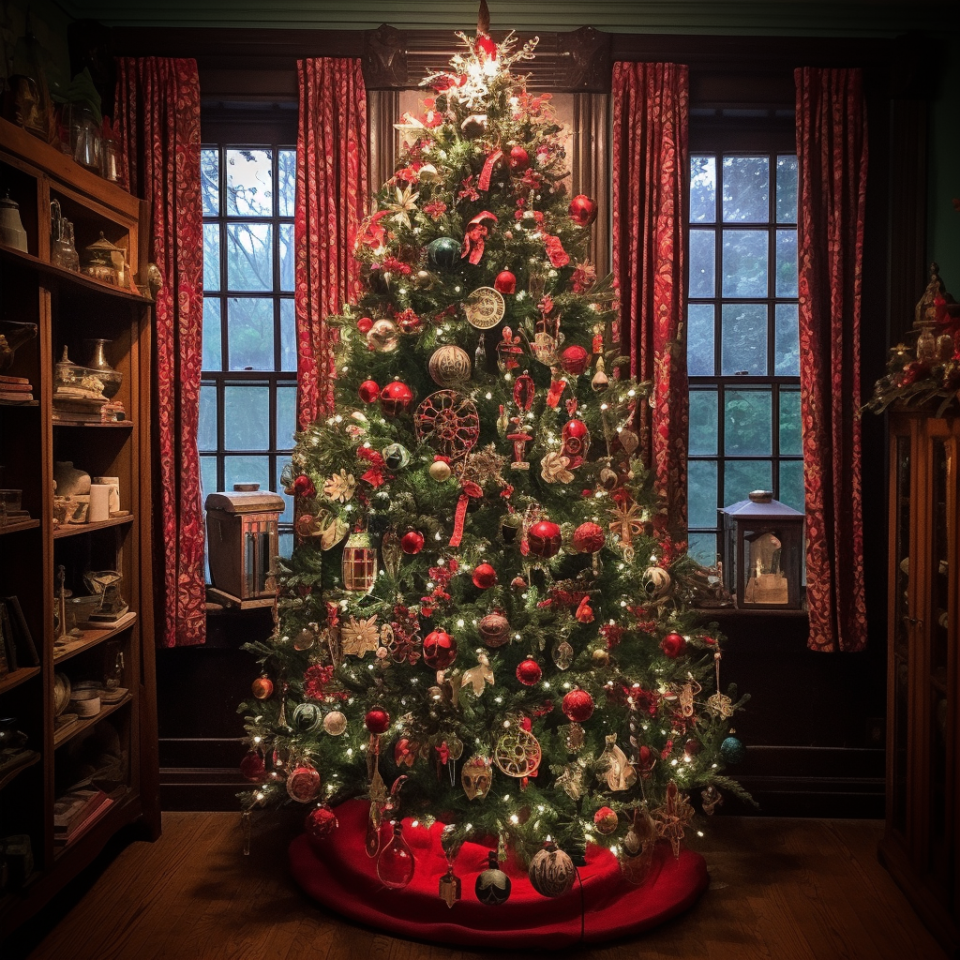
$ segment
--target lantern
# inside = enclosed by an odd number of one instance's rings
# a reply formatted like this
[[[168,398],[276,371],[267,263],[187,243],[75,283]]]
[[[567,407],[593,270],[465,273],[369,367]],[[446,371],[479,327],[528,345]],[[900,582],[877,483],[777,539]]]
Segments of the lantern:
[[[804,514],[774,499],[769,491],[750,492],[748,499],[720,509],[723,527],[721,553],[725,588],[735,597],[737,606],[743,609],[800,609],[802,605],[801,588]]]
[[[344,591],[365,594],[373,587],[377,573],[377,553],[369,534],[365,532],[356,532],[349,537],[344,548],[342,560],[342,576]]]

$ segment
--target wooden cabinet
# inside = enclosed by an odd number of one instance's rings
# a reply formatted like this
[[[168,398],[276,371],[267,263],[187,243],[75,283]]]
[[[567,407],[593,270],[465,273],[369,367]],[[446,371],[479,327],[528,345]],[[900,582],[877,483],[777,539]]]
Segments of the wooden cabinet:
[[[150,437],[150,365],[152,302],[131,282],[119,287],[54,264],[50,224],[52,200],[75,226],[77,250],[103,238],[125,250],[131,277],[141,268],[142,202],[12,125],[0,120],[0,193],[16,201],[27,238],[27,252],[0,245],[0,334],[8,322],[36,324],[38,335],[19,346],[2,376],[28,381],[34,400],[0,399],[0,459],[3,488],[22,490],[21,516],[0,527],[0,598],[16,597],[37,653],[24,652],[0,677],[0,717],[16,718],[15,728],[27,735],[28,762],[0,770],[0,837],[16,837],[0,898],[0,937],[42,906],[62,885],[86,866],[122,826],[139,820],[152,838],[159,834],[151,562]],[[54,409],[55,366],[66,347],[74,364],[88,363],[94,338],[106,340],[105,357],[123,378],[114,400],[122,404],[122,417],[103,421],[96,403],[94,416]],[[77,524],[55,521],[54,463],[70,461],[92,477],[118,478],[119,502],[104,520]],[[110,571],[121,574],[120,592],[129,609],[119,620],[92,622],[90,605],[72,604],[61,626],[58,584],[61,567],[65,586],[76,597],[91,592],[83,574]],[[55,805],[78,783],[91,776],[108,798],[68,840],[55,820]],[[89,716],[62,698],[66,687],[104,684],[109,672],[116,687]]]
[[[960,765],[957,754],[960,747],[960,666],[958,662],[960,636],[960,418],[939,418],[916,411],[891,414],[890,527],[888,687],[887,815],[881,857],[923,919],[952,955],[960,955]]]

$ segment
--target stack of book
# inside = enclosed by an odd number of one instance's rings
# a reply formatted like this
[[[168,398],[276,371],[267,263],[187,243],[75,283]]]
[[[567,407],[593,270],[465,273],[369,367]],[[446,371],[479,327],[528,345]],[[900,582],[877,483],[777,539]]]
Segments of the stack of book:
[[[92,827],[107,811],[114,801],[105,791],[96,786],[90,781],[82,781],[54,802],[54,841],[57,848],[61,849],[76,841]]]
[[[34,400],[31,383],[28,378],[4,375],[0,375],[0,401],[8,403],[28,403]]]
[[[17,596],[0,597],[0,677],[24,667],[39,666],[40,662],[37,649]]]

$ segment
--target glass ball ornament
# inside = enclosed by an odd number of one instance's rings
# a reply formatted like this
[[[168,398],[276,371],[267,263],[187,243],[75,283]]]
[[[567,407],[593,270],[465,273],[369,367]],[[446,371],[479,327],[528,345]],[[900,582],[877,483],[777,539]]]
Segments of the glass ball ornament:
[[[447,237],[438,237],[427,245],[427,257],[429,265],[435,269],[446,270],[452,270],[457,264],[460,258],[460,244],[454,239]]]
[[[416,555],[422,550],[425,540],[423,534],[418,531],[409,531],[402,536],[400,543],[402,551],[408,555]]]
[[[323,729],[328,735],[337,736],[343,734],[347,727],[347,718],[342,712],[334,710],[326,714],[323,721]]]
[[[491,565],[487,563],[482,563],[475,568],[472,575],[472,583],[479,589],[486,590],[496,585],[497,581],[497,574],[495,568]]]
[[[380,393],[380,405],[385,415],[392,418],[397,417],[409,410],[413,406],[414,394],[410,387],[401,381],[393,381],[385,386]]]
[[[292,724],[295,730],[307,734],[315,732],[320,729],[323,719],[323,712],[317,703],[307,701],[297,705],[292,714]]]
[[[400,889],[407,886],[413,878],[415,870],[415,862],[413,851],[402,836],[402,826],[400,821],[395,821],[394,826],[394,832],[391,841],[381,850],[377,863],[377,873],[379,878],[384,885],[392,889]]]
[[[492,851],[488,854],[488,867],[478,875],[475,885],[475,893],[479,902],[488,905],[496,906],[505,903],[510,898],[512,884],[507,874],[499,868],[496,852]]]
[[[306,651],[312,648],[315,644],[317,635],[314,631],[308,627],[304,627],[295,637],[293,643],[294,649],[300,652]]]
[[[576,877],[576,869],[570,856],[551,843],[536,853],[531,860],[528,874],[532,887],[543,896],[551,898],[561,897],[571,889]]]
[[[729,736],[722,741],[720,748],[720,752],[723,759],[727,762],[733,764],[739,763],[745,758],[746,752],[746,748],[742,741],[733,736]]]
[[[510,270],[504,270],[495,278],[494,287],[500,294],[511,295],[516,292],[517,280],[515,275]]]
[[[435,181],[440,177],[437,168],[432,164],[428,163],[424,163],[417,172],[418,179],[422,182],[431,182]]]
[[[388,712],[382,708],[376,707],[367,712],[364,719],[365,725],[369,731],[374,734],[382,734],[389,728],[390,722],[390,716]]]
[[[261,700],[265,700],[270,698],[274,691],[274,685],[271,679],[265,676],[262,676],[255,679],[251,686],[252,693],[255,698]]]
[[[260,783],[264,781],[266,777],[265,761],[262,755],[256,751],[252,751],[247,753],[241,761],[240,766],[240,771],[243,777],[249,781],[255,783]]]
[[[562,535],[560,526],[550,520],[542,520],[532,525],[528,532],[528,543],[531,553],[543,559],[549,559],[558,553],[562,544]]]
[[[519,682],[525,686],[534,686],[541,680],[542,674],[542,669],[536,661],[531,659],[526,659],[517,666],[516,675]]]
[[[301,803],[311,802],[319,794],[321,785],[321,778],[319,773],[311,764],[303,763],[292,770],[287,778],[286,785],[287,792],[291,799]]]
[[[605,542],[605,532],[600,525],[591,521],[587,521],[578,526],[574,532],[572,540],[573,547],[576,552],[591,554],[598,552],[603,546]]]
[[[386,446],[382,452],[386,466],[392,470],[401,469],[409,464],[411,457],[410,451],[399,443],[393,443]]]
[[[328,806],[324,805],[311,811],[305,816],[304,829],[311,847],[317,852],[324,852],[324,844],[332,835],[339,825],[336,815]]]
[[[456,660],[458,647],[456,639],[440,628],[428,634],[424,637],[422,646],[424,663],[433,670],[444,670],[450,667]]]
[[[480,621],[478,627],[481,639],[488,648],[494,649],[505,645],[509,640],[510,624],[506,617],[497,611],[483,617]]]
[[[613,834],[617,830],[619,823],[619,819],[617,813],[607,806],[603,806],[596,811],[594,815],[594,824],[596,829],[601,835],[608,836]]]
[[[385,353],[395,351],[399,344],[399,332],[397,326],[391,319],[381,318],[374,322],[368,331],[366,337],[369,348],[377,352]]]
[[[664,636],[660,644],[661,649],[665,655],[670,659],[676,659],[682,655],[686,647],[686,642],[684,638],[680,633],[672,632]]]
[[[572,375],[578,376],[583,374],[587,367],[589,359],[589,355],[584,347],[577,345],[572,345],[563,350],[560,360],[562,369],[566,372]]]
[[[641,583],[643,589],[648,598],[656,600],[665,596],[669,593],[672,583],[672,578],[667,570],[658,566],[650,566],[645,570]]]
[[[596,220],[598,212],[598,207],[595,201],[585,195],[581,194],[572,198],[571,202],[568,209],[570,217],[579,227],[586,227],[591,225]]]
[[[374,380],[366,380],[359,385],[358,392],[360,399],[365,403],[369,404],[375,402],[379,397],[381,388]]]
[[[449,388],[470,380],[472,366],[469,354],[459,346],[448,344],[436,349],[429,359],[428,364],[428,373],[439,386]]]
[[[565,695],[562,702],[562,712],[571,722],[582,723],[588,720],[593,714],[595,706],[592,696],[587,691],[580,689],[573,689]]]

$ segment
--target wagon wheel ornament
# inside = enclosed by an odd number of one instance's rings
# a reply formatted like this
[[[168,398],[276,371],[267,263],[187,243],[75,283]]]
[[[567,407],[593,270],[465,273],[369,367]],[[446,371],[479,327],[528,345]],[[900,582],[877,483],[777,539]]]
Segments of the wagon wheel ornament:
[[[442,390],[428,396],[418,407],[414,417],[414,421],[417,437],[421,442],[426,441],[441,454],[456,460],[465,457],[478,441],[480,429],[478,412],[474,403],[464,396],[452,390]]]
[[[542,758],[541,746],[533,734],[517,726],[501,736],[497,742],[494,754],[494,760],[498,768],[505,774],[511,777],[518,778],[535,776]]]

